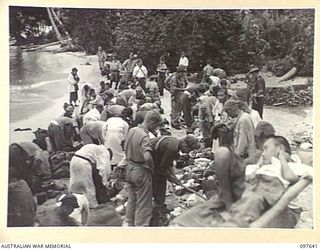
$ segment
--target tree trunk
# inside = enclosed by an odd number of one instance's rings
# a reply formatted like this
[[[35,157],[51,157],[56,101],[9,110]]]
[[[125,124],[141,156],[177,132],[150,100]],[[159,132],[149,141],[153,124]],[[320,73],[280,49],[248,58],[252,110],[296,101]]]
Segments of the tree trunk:
[[[47,10],[49,18],[54,29],[57,37],[61,44],[62,44],[62,37],[54,21],[53,17],[51,13],[50,8],[47,7]]]

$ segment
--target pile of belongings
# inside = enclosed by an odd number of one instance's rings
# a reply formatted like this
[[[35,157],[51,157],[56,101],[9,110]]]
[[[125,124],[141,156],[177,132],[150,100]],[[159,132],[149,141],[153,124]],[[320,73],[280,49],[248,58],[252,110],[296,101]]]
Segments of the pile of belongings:
[[[167,202],[169,207],[172,211],[167,216],[169,221],[195,205],[204,202],[215,194],[216,194],[218,188],[214,168],[214,155],[211,151],[211,148],[207,148],[196,154],[192,152],[188,155],[182,155],[178,161],[176,167],[178,170],[176,176],[182,185],[171,184],[171,192],[173,196],[172,198],[168,197]],[[174,200],[169,204],[172,199]]]
[[[265,103],[266,105],[295,107],[301,105],[312,105],[313,103],[313,89],[312,85],[299,85],[295,86],[291,86],[284,88],[266,88]]]

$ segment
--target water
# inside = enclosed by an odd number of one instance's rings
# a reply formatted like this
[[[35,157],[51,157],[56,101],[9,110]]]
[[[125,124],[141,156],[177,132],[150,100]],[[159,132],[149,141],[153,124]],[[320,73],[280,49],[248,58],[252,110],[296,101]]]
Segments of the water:
[[[18,46],[10,46],[10,118],[10,122],[12,122],[26,118],[35,113],[39,110],[39,107],[43,108],[48,107],[53,99],[63,96],[66,92],[66,79],[71,69],[70,62],[67,57],[60,54],[55,54],[51,52],[30,51],[30,52],[23,50]]]

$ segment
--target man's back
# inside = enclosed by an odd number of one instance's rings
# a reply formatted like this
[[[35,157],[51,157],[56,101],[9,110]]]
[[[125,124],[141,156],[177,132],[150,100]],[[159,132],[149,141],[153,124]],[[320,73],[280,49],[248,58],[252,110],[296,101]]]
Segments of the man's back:
[[[136,164],[140,165],[145,163],[144,154],[147,151],[151,151],[150,145],[149,144],[149,140],[148,131],[145,130],[142,126],[138,126],[129,130],[129,131],[126,138],[124,147],[126,155],[126,157],[129,161],[132,164]]]
[[[254,127],[251,119],[249,114],[242,112],[241,112],[238,117],[235,125],[234,134],[234,142],[235,152],[241,156],[242,157],[248,156],[252,156],[255,152],[254,130]]]

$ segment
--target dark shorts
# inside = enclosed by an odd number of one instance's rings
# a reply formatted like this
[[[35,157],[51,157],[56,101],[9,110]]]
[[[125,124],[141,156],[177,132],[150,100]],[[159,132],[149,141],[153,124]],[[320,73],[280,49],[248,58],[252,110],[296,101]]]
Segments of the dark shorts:
[[[77,92],[70,92],[69,102],[71,103],[72,101],[76,102],[78,100],[78,96]]]
[[[112,71],[110,76],[110,80],[114,82],[119,82],[120,78],[120,76],[119,71]]]

